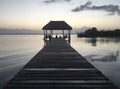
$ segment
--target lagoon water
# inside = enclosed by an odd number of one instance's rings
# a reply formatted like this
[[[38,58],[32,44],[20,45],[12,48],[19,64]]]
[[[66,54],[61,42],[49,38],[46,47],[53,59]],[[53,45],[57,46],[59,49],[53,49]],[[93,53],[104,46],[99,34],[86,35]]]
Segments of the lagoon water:
[[[44,47],[43,35],[0,35],[0,89],[2,89],[3,86],[19,71],[34,55]],[[106,76],[115,84],[120,87],[120,38],[77,38],[76,34],[71,37],[71,46],[75,49],[91,63],[98,69]]]

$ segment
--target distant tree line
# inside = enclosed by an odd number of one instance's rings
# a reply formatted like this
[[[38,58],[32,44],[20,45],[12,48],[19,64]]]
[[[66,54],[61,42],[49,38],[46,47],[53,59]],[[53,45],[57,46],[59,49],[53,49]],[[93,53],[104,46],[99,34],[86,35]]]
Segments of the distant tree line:
[[[104,30],[98,31],[96,27],[94,27],[92,28],[87,30],[83,33],[78,33],[77,36],[80,37],[120,37],[120,29],[110,30],[105,30],[107,31]]]

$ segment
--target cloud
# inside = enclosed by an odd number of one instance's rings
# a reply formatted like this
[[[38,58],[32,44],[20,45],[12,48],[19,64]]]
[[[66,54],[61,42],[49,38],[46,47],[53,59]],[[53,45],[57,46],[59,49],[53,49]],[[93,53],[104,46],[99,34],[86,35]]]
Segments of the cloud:
[[[43,2],[49,4],[50,3],[61,2],[61,1],[64,2],[62,1],[66,2],[70,2],[72,0],[46,0]]]
[[[73,9],[71,10],[74,12],[78,12],[86,10],[100,10],[104,11],[109,12],[109,15],[115,15],[116,12],[120,17],[120,10],[118,5],[109,5],[95,6],[96,5],[92,6],[92,1],[89,1],[83,5],[80,6]]]
[[[65,0],[63,1],[69,2],[72,0]]]
[[[44,1],[44,3],[53,3],[57,1],[55,0],[48,0]]]

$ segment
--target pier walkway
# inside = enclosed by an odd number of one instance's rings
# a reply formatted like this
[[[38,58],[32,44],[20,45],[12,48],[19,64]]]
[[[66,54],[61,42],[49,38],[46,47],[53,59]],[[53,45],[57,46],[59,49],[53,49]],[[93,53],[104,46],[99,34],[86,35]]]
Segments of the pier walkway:
[[[47,44],[44,48],[24,66],[19,73],[17,73],[15,77],[9,81],[7,85],[3,88],[6,89],[118,89],[115,85],[98,70],[92,65],[75,50],[64,40],[60,38],[56,38],[58,39],[52,39],[50,43]]]

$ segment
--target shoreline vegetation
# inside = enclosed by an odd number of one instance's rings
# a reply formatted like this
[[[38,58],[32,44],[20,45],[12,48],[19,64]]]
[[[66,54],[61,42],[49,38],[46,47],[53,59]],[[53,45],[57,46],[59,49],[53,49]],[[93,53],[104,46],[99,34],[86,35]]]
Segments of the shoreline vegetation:
[[[87,30],[83,33],[79,33],[78,32],[77,37],[120,37],[120,29],[110,30],[106,30],[108,31],[102,30],[98,31],[96,27],[94,27],[92,28]]]

